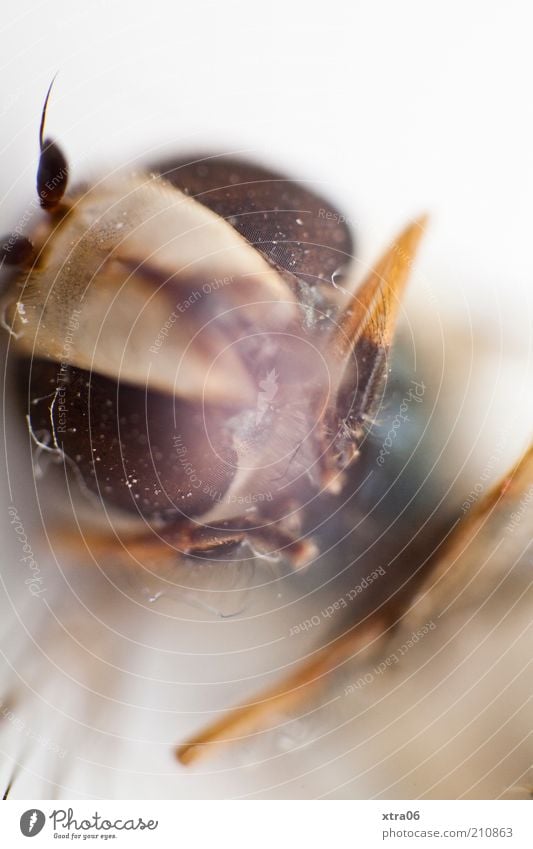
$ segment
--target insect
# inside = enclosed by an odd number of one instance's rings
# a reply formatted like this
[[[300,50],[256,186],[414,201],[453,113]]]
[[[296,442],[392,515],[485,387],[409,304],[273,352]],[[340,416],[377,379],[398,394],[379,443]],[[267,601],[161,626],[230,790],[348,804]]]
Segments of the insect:
[[[291,181],[246,163],[223,159],[201,163],[164,163],[144,175],[119,175],[92,188],[68,189],[68,163],[55,142],[44,139],[44,106],[37,188],[45,217],[31,235],[5,239],[4,263],[29,270],[16,278],[5,310],[16,353],[28,375],[28,424],[33,434],[45,434],[45,449],[60,452],[105,505],[133,514],[147,527],[137,542],[194,555],[239,543],[246,536],[285,555],[297,566],[313,556],[314,545],[297,530],[299,512],[316,493],[340,493],[344,469],[352,463],[379,397],[400,297],[424,222],[411,224],[354,295],[330,282],[337,270],[350,264],[352,240],[338,213],[324,213],[327,203]]]
[[[4,298],[4,318],[23,388],[29,432],[37,450],[59,458],[74,485],[104,508],[99,522],[84,529],[84,541],[107,556],[159,562],[226,565],[246,543],[254,556],[280,559],[296,572],[313,569],[321,553],[320,512],[337,515],[360,486],[359,460],[385,391],[392,342],[404,288],[426,225],[424,217],[407,226],[360,283],[356,281],[353,240],[341,214],[324,199],[300,184],[259,166],[230,157],[189,158],[149,164],[144,172],[114,174],[91,186],[73,184],[66,158],[57,144],[44,135],[49,90],[42,115],[37,190],[42,214],[27,234],[5,237],[1,258],[10,271]],[[391,594],[385,605],[368,596],[364,613],[288,678],[251,705],[241,707],[177,750],[180,760],[186,764],[297,703],[361,646],[394,632],[428,596],[428,581],[439,582],[455,553],[502,498],[516,495],[532,475],[530,452],[500,485],[429,552],[420,555],[407,591]],[[58,543],[76,539],[79,530],[60,527]]]

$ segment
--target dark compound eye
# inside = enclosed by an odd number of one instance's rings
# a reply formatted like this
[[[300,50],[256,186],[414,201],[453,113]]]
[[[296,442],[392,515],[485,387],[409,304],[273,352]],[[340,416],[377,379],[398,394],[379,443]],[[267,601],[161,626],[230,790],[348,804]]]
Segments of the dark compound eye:
[[[31,263],[34,256],[34,245],[24,236],[11,234],[0,240],[0,263],[10,266],[25,266]]]
[[[107,503],[145,517],[185,518],[198,516],[209,510],[226,492],[235,474],[237,459],[229,437],[217,416],[188,402],[154,391],[150,391],[70,366],[66,369],[56,363],[34,360],[31,365],[31,427],[36,432],[48,432],[56,445],[74,462],[86,485]]]
[[[328,281],[338,274],[338,269],[350,263],[354,250],[350,229],[345,218],[327,200],[305,186],[302,182],[292,180],[269,169],[229,156],[199,160],[194,157],[187,159],[174,159],[154,164],[151,169],[226,220],[271,263],[282,273],[288,273],[313,286],[319,279]]]

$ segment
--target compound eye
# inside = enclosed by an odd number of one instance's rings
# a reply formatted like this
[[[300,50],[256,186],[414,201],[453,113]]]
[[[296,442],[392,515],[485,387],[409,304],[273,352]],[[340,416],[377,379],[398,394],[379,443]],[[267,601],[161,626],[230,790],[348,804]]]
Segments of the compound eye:
[[[68,164],[65,156],[59,146],[54,142],[48,139],[43,144],[41,150],[37,175],[37,190],[41,207],[45,209],[55,208],[60,202],[66,190],[68,179]]]
[[[31,362],[30,393],[30,423],[33,431],[53,434],[54,442],[66,456],[75,460],[78,475],[87,487],[98,495],[104,503],[147,518],[170,519],[187,519],[197,517],[209,511],[223,499],[237,471],[237,459],[231,434],[227,433],[217,414],[172,396],[122,382],[72,366],[36,359]],[[205,423],[208,419],[211,424],[207,432]],[[51,406],[50,392],[55,401]]]
[[[0,264],[4,264],[8,266],[23,267],[30,265],[34,257],[34,247],[30,240],[24,236],[20,235],[11,234],[0,240]]]

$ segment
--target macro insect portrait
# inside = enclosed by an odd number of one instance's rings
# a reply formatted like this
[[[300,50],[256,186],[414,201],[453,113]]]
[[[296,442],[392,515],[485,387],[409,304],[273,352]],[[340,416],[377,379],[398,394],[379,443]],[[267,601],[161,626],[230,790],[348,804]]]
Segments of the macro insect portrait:
[[[486,180],[485,158],[461,135],[468,164],[457,149],[455,131],[428,130],[420,114],[449,119],[470,103],[457,76],[441,78],[428,46],[418,44],[402,20],[385,35],[384,71],[367,78],[353,117],[341,129],[354,67],[361,74],[378,42],[378,13],[364,5],[309,12],[298,73],[288,53],[263,65],[275,28],[277,56],[303,22],[297,10],[279,10],[260,35],[240,3],[186,10],[180,32],[203,32],[202,57],[219,57],[193,74],[191,46],[170,62],[171,32],[157,30],[153,46],[145,44],[141,5],[133,7],[131,33],[117,11],[110,12],[110,33],[130,32],[115,75],[112,60],[88,14],[60,3],[65,34],[87,25],[87,52],[34,59],[39,78],[20,81],[28,94],[5,106],[4,123],[15,140],[21,134],[26,162],[8,167],[16,151],[7,152],[1,238],[5,550],[2,564],[0,734],[6,799],[520,799],[529,798],[533,752],[531,744],[531,531],[533,526],[530,281],[533,272],[507,219],[476,194]],[[83,830],[157,829],[144,809],[101,826],[101,812],[82,821],[74,808],[18,811],[23,836],[38,822],[43,833],[72,837]],[[479,135],[484,135],[490,88],[489,53],[500,19],[487,21],[488,52],[479,46],[479,64],[489,75],[480,89]],[[426,57],[438,110],[412,91],[418,61]],[[360,20],[369,42],[359,58],[348,58],[347,18]],[[451,47],[438,43],[442,62],[459,53],[462,75],[469,44],[450,29]],[[344,49],[316,57],[323,20]],[[401,39],[417,50],[392,80]],[[102,89],[90,69],[99,50],[106,71]],[[238,57],[218,34],[242,36]],[[495,197],[509,199],[495,163]],[[533,135],[524,122],[518,161]],[[178,26],[172,4],[155,3]],[[516,198],[527,200],[529,172]],[[420,126],[431,144],[416,147]]]

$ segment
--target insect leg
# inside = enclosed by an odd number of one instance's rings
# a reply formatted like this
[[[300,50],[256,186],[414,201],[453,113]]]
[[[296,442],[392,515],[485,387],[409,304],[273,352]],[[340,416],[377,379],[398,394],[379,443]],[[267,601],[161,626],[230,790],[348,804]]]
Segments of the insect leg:
[[[328,645],[317,651],[312,658],[304,663],[288,678],[253,701],[239,706],[205,729],[187,743],[178,747],[176,753],[180,762],[187,765],[211,754],[218,747],[239,740],[272,724],[275,717],[306,701],[317,689],[326,684],[328,674],[352,658],[356,652],[372,644],[378,645],[380,637],[390,636],[401,621],[411,627],[413,615],[419,616],[420,602],[425,609],[428,598],[434,602],[433,595],[449,571],[455,573],[455,564],[463,550],[476,535],[483,524],[498,521],[501,506],[505,507],[533,481],[533,445],[511,470],[478,504],[465,520],[457,523],[447,538],[426,562],[426,578],[414,599],[408,597],[388,605],[379,615],[375,614],[335,639]]]

